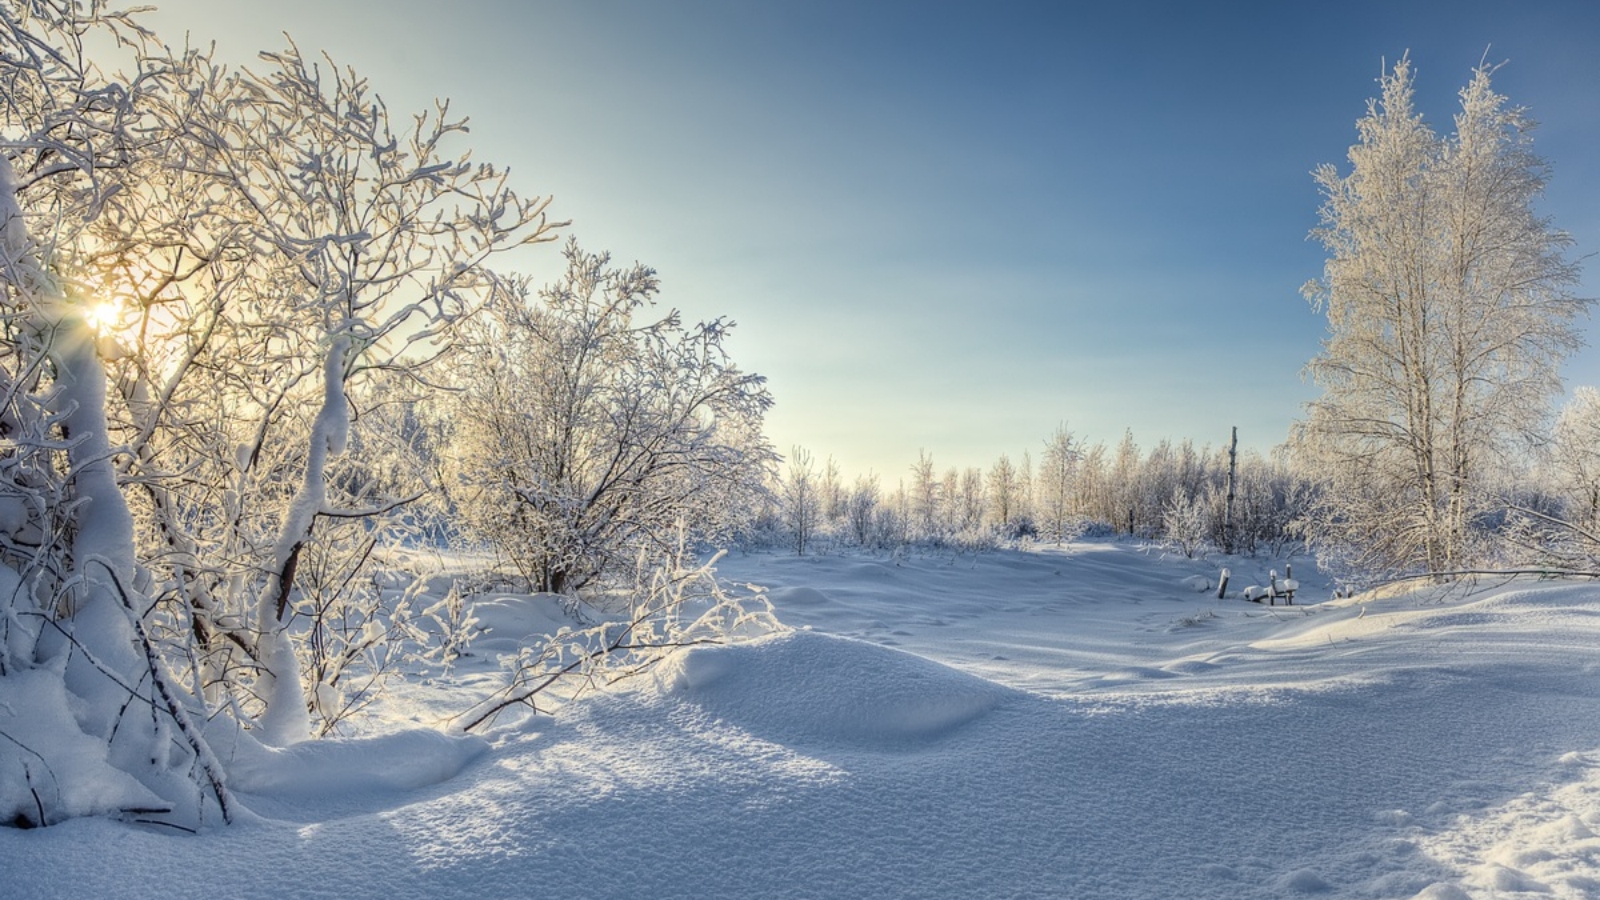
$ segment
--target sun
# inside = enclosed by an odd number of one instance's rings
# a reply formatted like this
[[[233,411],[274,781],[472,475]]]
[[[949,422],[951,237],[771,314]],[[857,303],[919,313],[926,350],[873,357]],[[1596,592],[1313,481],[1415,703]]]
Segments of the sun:
[[[99,335],[104,336],[113,333],[119,326],[124,311],[122,302],[112,300],[102,300],[89,305],[85,318],[87,322]]]

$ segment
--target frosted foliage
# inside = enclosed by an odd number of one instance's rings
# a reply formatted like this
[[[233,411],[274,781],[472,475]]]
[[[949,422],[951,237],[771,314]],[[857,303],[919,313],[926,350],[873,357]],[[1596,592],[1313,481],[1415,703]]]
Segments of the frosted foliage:
[[[701,645],[737,642],[784,631],[763,591],[750,585],[737,589],[719,583],[714,568],[721,554],[701,566],[689,564],[683,543],[670,556],[657,559],[641,558],[629,596],[630,602],[623,618],[586,628],[563,627],[547,641],[525,648],[506,664],[509,674],[504,686],[457,718],[456,725],[466,731],[489,724],[505,710],[522,706],[538,712],[551,712],[592,690],[611,686],[652,670],[678,650]]]
[[[732,324],[718,320],[685,327],[676,312],[657,313],[652,306],[658,286],[654,272],[642,266],[614,269],[607,255],[584,252],[573,241],[564,249],[568,268],[562,278],[535,294],[524,280],[503,283],[485,313],[468,327],[470,346],[454,358],[454,374],[463,391],[446,399],[453,428],[446,457],[453,475],[452,500],[473,537],[494,546],[534,589],[559,593],[583,589],[605,573],[625,575],[641,550],[659,556],[672,552],[682,522],[697,540],[723,540],[759,506],[776,457],[760,431],[771,399],[762,377],[740,371],[722,346]]]
[[[1491,504],[1486,486],[1491,472],[1542,425],[1549,397],[1559,389],[1558,364],[1579,342],[1573,322],[1587,304],[1572,295],[1578,269],[1561,256],[1571,241],[1532,208],[1548,179],[1547,165],[1531,151],[1531,121],[1490,88],[1490,68],[1479,68],[1461,94],[1454,134],[1441,139],[1428,128],[1413,107],[1412,67],[1404,59],[1383,78],[1382,97],[1370,103],[1345,175],[1329,164],[1316,172],[1325,200],[1317,236],[1330,253],[1322,279],[1307,285],[1306,295],[1328,317],[1329,335],[1307,371],[1324,392],[1295,431],[1295,445],[1310,470],[1326,473],[1312,530],[1323,547],[1356,547],[1356,566],[1446,571],[1467,562],[1474,519]]]
[[[29,51],[37,49],[8,22],[0,43],[27,48],[0,65],[11,94],[6,126],[24,135],[0,173],[0,284],[6,297],[0,311],[7,340],[0,371],[5,399],[0,422],[7,443],[0,467],[3,528],[0,532],[0,629],[0,699],[5,699],[7,755],[0,762],[0,801],[8,820],[37,826],[88,813],[161,813],[189,823],[231,813],[226,787],[138,616],[149,604],[136,558],[133,520],[118,483],[107,416],[107,377],[85,309],[92,302],[73,275],[73,254],[67,245],[36,241],[28,217],[43,210],[52,241],[72,237],[82,210],[63,201],[94,202],[112,188],[92,178],[107,148],[94,142],[118,134],[117,111],[101,97],[88,101],[87,74],[68,65],[44,66]],[[71,164],[52,164],[56,180],[34,173],[35,196],[21,197],[15,159],[64,154]],[[31,24],[71,45],[94,25],[76,25],[46,3]],[[29,121],[40,103],[64,101],[67,108],[44,122]]]
[[[1550,452],[1550,463],[1554,484],[1564,495],[1566,519],[1592,533],[1600,532],[1600,389],[1582,385],[1574,390],[1572,398],[1563,410],[1557,424]]]
[[[1164,509],[1163,521],[1168,542],[1189,558],[1193,558],[1204,544],[1209,525],[1205,507],[1181,488],[1175,488]]]
[[[0,255],[0,261],[9,269],[14,269],[28,250],[28,237],[22,211],[17,201],[16,193],[18,184],[16,173],[9,160],[0,154]]]
[[[1019,512],[1018,505],[1019,484],[1016,470],[1008,456],[1002,454],[989,471],[987,476],[990,522],[1004,533],[1010,533],[1013,529]]]
[[[171,824],[200,824],[231,813],[223,775],[193,724],[223,717],[284,742],[329,728],[368,696],[387,658],[373,647],[403,629],[404,610],[370,578],[377,547],[418,533],[408,508],[429,493],[428,442],[395,428],[432,388],[425,372],[485,301],[494,280],[485,264],[502,251],[550,238],[544,198],[518,196],[502,170],[445,151],[466,129],[444,103],[392,126],[385,105],[352,70],[304,59],[293,45],[246,70],[223,71],[202,51],[171,52],[131,14],[64,0],[42,0],[0,15],[0,134],[0,264],[3,268],[0,434],[0,604],[0,679],[38,670],[58,673],[82,734],[106,744],[105,761],[153,791]],[[66,804],[59,814],[118,805]]]
[[[823,512],[821,490],[813,467],[811,453],[797,446],[790,455],[788,469],[781,488],[782,515],[793,542],[796,555],[804,555],[815,538]]]
[[[1082,530],[1074,508],[1074,489],[1083,455],[1078,441],[1066,427],[1062,425],[1046,444],[1041,458],[1035,506],[1041,537],[1059,543],[1073,539]]]

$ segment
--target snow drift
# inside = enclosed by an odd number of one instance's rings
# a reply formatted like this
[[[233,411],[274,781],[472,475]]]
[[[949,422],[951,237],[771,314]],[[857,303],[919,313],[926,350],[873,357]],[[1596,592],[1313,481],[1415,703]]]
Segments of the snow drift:
[[[878,749],[924,746],[976,720],[1018,693],[926,659],[849,639],[801,631],[735,645],[698,648],[682,653],[664,667],[658,679],[669,695],[694,703],[718,720],[786,746]]]
[[[804,563],[760,555],[726,561],[729,577],[773,584],[780,617],[810,628],[737,646],[688,649],[625,691],[595,694],[556,715],[504,723],[484,743],[405,734],[344,745],[307,744],[240,782],[260,820],[190,838],[92,818],[28,832],[0,829],[0,898],[171,897],[177,875],[189,896],[379,898],[389,900],[580,895],[601,898],[1071,897],[1248,900],[1305,896],[1396,898],[1594,897],[1600,877],[1594,833],[1600,832],[1600,661],[1600,608],[1593,586],[1525,583],[1406,595],[1372,603],[1325,601],[1327,586],[1300,572],[1307,605],[1278,610],[1198,593],[1182,583],[1207,565],[1105,544],[1063,553],[995,554],[974,560],[909,559],[897,566],[838,558]],[[471,657],[460,674],[406,694],[396,722],[449,711],[493,662]],[[505,608],[503,626],[539,618]],[[1251,561],[1229,561],[1246,578]]]

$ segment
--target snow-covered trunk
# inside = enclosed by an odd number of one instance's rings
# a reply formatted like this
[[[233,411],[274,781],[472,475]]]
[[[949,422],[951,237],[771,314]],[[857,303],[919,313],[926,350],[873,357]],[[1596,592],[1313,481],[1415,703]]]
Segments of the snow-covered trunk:
[[[143,664],[135,652],[133,631],[121,595],[134,583],[135,563],[133,520],[116,481],[105,415],[106,374],[95,350],[95,333],[82,317],[71,312],[55,324],[54,355],[59,369],[55,405],[66,414],[62,426],[70,445],[67,456],[77,507],[74,512],[75,532],[71,540],[72,567],[82,580],[65,601],[72,640],[85,652],[71,655],[67,671],[69,690],[88,701],[86,731],[108,734],[128,697],[97,669],[102,666],[117,674],[137,672]]]
[[[69,548],[71,562],[67,568],[78,577],[56,611],[64,621],[52,642],[66,641],[69,646],[48,648],[67,652],[67,687],[87,703],[78,711],[86,732],[109,736],[128,698],[101,668],[120,676],[138,672],[142,664],[134,650],[132,629],[119,591],[132,584],[135,567],[133,520],[116,482],[105,415],[106,374],[97,353],[95,334],[75,304],[68,303],[31,240],[17,195],[17,178],[9,162],[0,155],[0,249],[6,277],[30,311],[22,327],[41,336],[56,367],[55,391],[51,399],[67,444],[67,465],[75,507]]]
[[[37,497],[33,512],[58,516],[64,530],[40,536],[40,554],[55,557],[56,579],[48,590],[33,597],[32,616],[51,625],[41,630],[30,662],[59,675],[78,735],[70,727],[51,729],[43,751],[29,747],[40,759],[84,735],[105,743],[104,762],[120,772],[90,775],[71,801],[58,795],[50,810],[33,794],[37,825],[60,817],[134,808],[175,813],[195,800],[196,773],[206,779],[226,821],[233,814],[219,763],[210,752],[168,676],[139,619],[147,603],[140,593],[133,518],[118,485],[106,414],[107,374],[99,356],[97,335],[84,316],[82,299],[68,296],[29,237],[17,196],[15,174],[0,156],[0,274],[14,292],[15,324],[23,337],[13,344],[13,353],[49,363],[53,378],[32,385],[42,389],[35,399],[48,408],[49,427],[39,422],[13,439],[63,449],[65,465],[53,493]],[[102,764],[92,753],[55,761],[81,774]],[[190,821],[196,824],[205,816],[206,802],[199,802]]]
[[[0,568],[0,677],[12,673],[32,660],[40,630],[40,620],[30,592],[24,589],[22,576],[7,565]],[[15,194],[16,178],[9,161],[0,153],[0,277],[22,290],[29,268],[18,265],[27,257],[29,249],[25,223]],[[32,505],[22,489],[0,499],[0,528],[14,537],[28,526]],[[20,435],[24,429],[22,419],[27,415],[21,409],[0,411],[0,428],[12,435]],[[8,395],[20,389],[21,374],[0,367],[0,389]]]
[[[273,576],[257,601],[256,618],[260,628],[259,649],[264,669],[259,689],[266,708],[257,721],[258,736],[266,743],[282,747],[310,736],[310,718],[297,660],[288,630],[292,617],[291,596],[300,553],[310,536],[317,515],[324,510],[326,498],[325,470],[330,457],[344,453],[348,438],[349,422],[344,388],[345,362],[351,344],[347,335],[333,338],[324,363],[325,382],[322,406],[313,424],[303,482],[290,504],[275,548]]]

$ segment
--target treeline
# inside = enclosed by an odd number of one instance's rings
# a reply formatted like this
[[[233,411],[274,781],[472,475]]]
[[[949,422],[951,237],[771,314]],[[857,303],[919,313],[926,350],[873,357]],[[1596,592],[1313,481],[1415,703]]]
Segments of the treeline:
[[[831,457],[819,465],[808,449],[794,448],[766,504],[743,539],[748,547],[786,547],[802,555],[844,547],[886,552],[907,547],[982,550],[1017,541],[1061,543],[1086,535],[1124,535],[1169,542],[1190,556],[1208,544],[1231,552],[1280,554],[1299,539],[1298,523],[1313,494],[1309,480],[1297,476],[1283,456],[1229,448],[1163,440],[1143,451],[1130,430],[1114,445],[1087,443],[1063,427],[1043,443],[1039,453],[1002,454],[989,467],[941,468],[927,451],[891,482],[873,472],[848,479]]]

